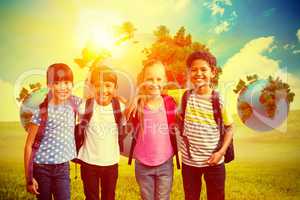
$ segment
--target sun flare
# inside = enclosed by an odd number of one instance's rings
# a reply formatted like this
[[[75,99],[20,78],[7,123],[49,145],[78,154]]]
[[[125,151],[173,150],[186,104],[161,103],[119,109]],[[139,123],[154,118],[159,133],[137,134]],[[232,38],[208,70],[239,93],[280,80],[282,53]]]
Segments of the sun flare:
[[[113,33],[110,31],[102,27],[98,26],[94,27],[91,30],[89,41],[95,48],[99,49],[103,48],[111,51],[114,49],[116,40],[113,36]]]

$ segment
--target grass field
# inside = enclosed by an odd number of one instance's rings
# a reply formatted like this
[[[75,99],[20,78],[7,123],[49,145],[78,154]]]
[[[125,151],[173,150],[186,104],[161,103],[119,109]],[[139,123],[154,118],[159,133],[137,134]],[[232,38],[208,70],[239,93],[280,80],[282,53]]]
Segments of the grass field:
[[[281,131],[275,130],[270,132],[262,133],[255,132],[245,127],[236,119],[235,141],[236,153],[236,160],[227,165],[226,199],[244,200],[256,200],[260,199],[275,200],[300,199],[300,111],[294,111],[290,113],[287,125],[282,127]],[[0,123],[0,200],[35,199],[32,195],[26,193],[24,183],[23,162],[23,148],[26,134],[18,123]],[[122,158],[119,165],[119,176],[117,188],[117,199],[124,200],[132,200],[139,199],[139,191],[135,180],[133,166],[128,166],[126,158]],[[72,199],[84,199],[80,175],[78,169],[78,177],[75,181],[75,168],[73,165],[71,170],[72,190]],[[171,200],[179,200],[183,199],[183,193],[181,176],[179,170],[175,170],[175,174]],[[206,199],[204,194],[201,199]],[[205,190],[205,185],[202,189]]]

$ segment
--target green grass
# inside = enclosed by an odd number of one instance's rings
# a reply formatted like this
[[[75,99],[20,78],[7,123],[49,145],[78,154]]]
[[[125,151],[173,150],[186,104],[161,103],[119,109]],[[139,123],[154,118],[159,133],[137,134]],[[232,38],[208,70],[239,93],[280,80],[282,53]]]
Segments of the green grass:
[[[300,111],[291,111],[287,124],[279,130],[275,130],[264,133],[259,133],[251,130],[241,124],[238,119],[235,119],[236,123],[235,136],[236,160],[226,166],[227,171],[226,192],[226,199],[247,200],[269,199],[275,200],[300,199],[300,116]],[[34,197],[26,192],[24,183],[23,162],[23,150],[26,134],[21,126],[17,123],[0,123],[0,200],[34,199]],[[119,165],[119,176],[117,188],[117,199],[127,200],[135,200],[139,199],[139,190],[134,175],[134,170],[133,166],[128,166],[126,158],[122,158]],[[84,199],[79,169],[77,171],[78,178],[75,180],[75,168],[73,164],[71,169],[72,191],[72,199]],[[180,171],[175,169],[174,181],[171,199],[175,200],[184,198]],[[206,199],[204,192],[201,199]],[[203,192],[206,188],[203,184]]]

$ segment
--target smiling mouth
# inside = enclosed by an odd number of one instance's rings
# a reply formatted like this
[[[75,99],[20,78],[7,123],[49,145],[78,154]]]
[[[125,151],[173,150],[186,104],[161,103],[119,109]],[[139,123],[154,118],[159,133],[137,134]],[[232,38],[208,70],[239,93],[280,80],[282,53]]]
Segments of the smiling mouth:
[[[103,99],[106,99],[110,97],[112,95],[108,93],[105,94],[100,94],[99,97]]]
[[[69,95],[68,94],[68,92],[59,92],[56,94],[63,96]]]
[[[149,86],[149,89],[152,90],[160,90],[162,88],[159,86]]]
[[[194,78],[194,80],[199,81],[204,81],[206,80],[202,77],[200,78]]]
[[[194,84],[196,84],[199,88],[199,86],[203,86],[208,84],[208,80],[207,82],[206,79],[203,77],[199,78],[201,77],[196,77],[198,78],[193,78],[194,82]]]

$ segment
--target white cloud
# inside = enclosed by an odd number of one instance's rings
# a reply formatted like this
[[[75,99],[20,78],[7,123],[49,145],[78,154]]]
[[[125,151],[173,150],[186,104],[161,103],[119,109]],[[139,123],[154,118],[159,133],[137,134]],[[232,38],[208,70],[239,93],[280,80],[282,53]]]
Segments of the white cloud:
[[[224,3],[226,5],[232,6],[232,1],[230,0],[219,0],[219,1]]]
[[[218,15],[216,14],[223,15],[225,10],[224,8],[219,6],[216,4],[212,4],[211,3],[210,8],[212,12],[212,15]]]
[[[19,109],[17,103],[16,105],[16,100],[14,94],[14,88],[12,84],[8,82],[4,81],[0,79],[0,89],[1,93],[0,104],[1,115],[0,116],[0,121],[18,121],[19,119]]]
[[[288,44],[286,44],[282,47],[286,50],[291,46]]]
[[[282,47],[286,50],[291,50],[296,48],[296,45],[292,44],[286,44]]]
[[[271,58],[263,55],[263,53],[270,50],[275,41],[274,37],[270,36],[271,37],[263,37],[254,39],[248,42],[240,51],[235,54],[230,58],[226,62],[223,67],[223,72],[220,78],[220,90],[225,96],[228,101],[226,101],[227,106],[234,112],[236,112],[236,103],[237,95],[233,91],[240,79],[245,79],[247,75],[257,74],[261,78],[266,78],[270,75],[275,77],[279,76],[284,81],[291,85],[291,89],[296,95],[294,101],[291,105],[291,109],[300,109],[300,99],[297,94],[300,94],[300,79],[294,75],[283,71],[280,66],[280,61]]]
[[[204,5],[205,6],[211,10],[211,13],[213,16],[218,15],[222,16],[224,14],[225,10],[225,6],[232,6],[232,4],[231,0],[214,0],[210,2],[205,2]]]
[[[217,25],[213,28],[210,30],[217,34],[221,34],[221,33],[229,31],[230,28],[232,27],[236,20],[238,16],[236,11],[233,9],[231,0],[214,0],[210,1],[206,1],[203,5],[205,5],[203,6],[211,10],[211,15],[216,17],[216,19]],[[226,11],[226,15],[225,13]]]
[[[300,27],[297,31],[296,35],[300,43]]]
[[[275,49],[279,47],[276,45],[272,45],[268,50],[269,54],[270,53]]]
[[[233,11],[231,14],[232,19],[233,18],[236,18],[238,16],[236,11]]]
[[[217,34],[222,34],[220,33],[227,32],[229,29],[231,24],[229,23],[231,22],[226,21],[222,21],[221,23],[214,28],[214,32]]]
[[[296,49],[298,50],[293,50],[293,52],[291,53],[296,54],[300,54],[300,49]]]

